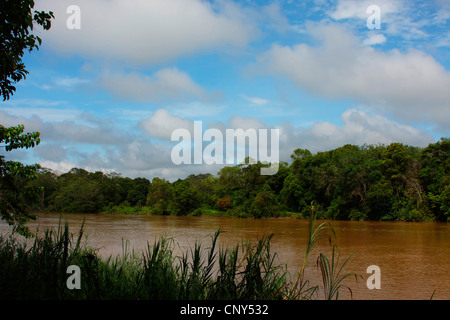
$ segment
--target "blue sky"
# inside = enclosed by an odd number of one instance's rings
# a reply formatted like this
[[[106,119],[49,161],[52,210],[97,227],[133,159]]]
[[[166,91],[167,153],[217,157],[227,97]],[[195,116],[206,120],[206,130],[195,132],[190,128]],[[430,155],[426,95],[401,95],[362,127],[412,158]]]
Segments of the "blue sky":
[[[171,132],[178,128],[192,128],[193,121],[202,121],[204,128],[280,129],[280,160],[288,161],[294,148],[306,148],[314,152],[329,150],[347,144],[372,144],[398,142],[418,146],[424,146],[450,134],[450,2],[445,0],[424,1],[394,0],[247,1],[153,0],[36,0],[36,8],[54,11],[56,17],[49,32],[36,29],[43,40],[40,50],[26,55],[24,61],[30,73],[26,80],[19,83],[13,97],[0,105],[1,124],[11,126],[23,123],[27,131],[41,131],[42,143],[35,149],[10,153],[8,157],[64,172],[74,167],[117,172],[130,177],[161,177],[173,180],[192,173],[217,172],[221,166],[203,165],[174,166],[169,154],[175,143],[170,140]],[[381,29],[368,29],[367,19],[373,14],[366,9],[373,4],[380,8]],[[80,7],[80,29],[68,29],[69,5]]]

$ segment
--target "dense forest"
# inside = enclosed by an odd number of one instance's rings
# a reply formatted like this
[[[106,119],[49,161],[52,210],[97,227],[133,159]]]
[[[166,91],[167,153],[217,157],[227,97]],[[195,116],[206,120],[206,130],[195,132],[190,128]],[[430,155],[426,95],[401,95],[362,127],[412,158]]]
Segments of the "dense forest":
[[[216,175],[210,174],[191,175],[186,178],[171,182],[157,177],[152,179],[123,177],[119,174],[108,174],[101,172],[88,172],[82,169],[75,168],[66,173],[58,175],[48,169],[41,169],[35,180],[23,182],[23,190],[39,190],[38,197],[27,197],[27,192],[22,193],[23,201],[29,202],[33,211],[84,213],[113,212],[144,213],[164,215],[187,215],[220,214],[241,217],[255,217],[306,216],[313,205],[319,218],[346,220],[438,221],[447,221],[450,216],[450,139],[443,139],[424,148],[413,147],[398,143],[387,145],[366,145],[362,146],[348,145],[328,151],[314,154],[304,149],[296,149],[291,156],[291,163],[281,163],[276,175],[260,175],[262,163],[246,164],[224,167]]]

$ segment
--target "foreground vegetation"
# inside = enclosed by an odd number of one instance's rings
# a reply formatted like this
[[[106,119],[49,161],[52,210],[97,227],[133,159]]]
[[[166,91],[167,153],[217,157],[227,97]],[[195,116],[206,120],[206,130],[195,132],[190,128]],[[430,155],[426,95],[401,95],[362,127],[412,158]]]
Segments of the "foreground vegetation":
[[[220,229],[212,236],[210,248],[199,244],[178,256],[174,255],[174,241],[163,237],[140,254],[125,248],[122,255],[105,259],[98,256],[95,250],[82,244],[83,234],[82,227],[76,239],[69,232],[67,224],[57,230],[47,230],[42,237],[38,237],[28,246],[17,238],[0,236],[0,299],[165,299],[214,300],[233,299],[258,300],[303,299],[338,299],[340,291],[349,288],[344,286],[343,281],[354,274],[343,274],[342,269],[349,259],[339,265],[334,245],[331,260],[324,254],[320,254],[317,261],[323,275],[323,285],[310,286],[305,274],[305,266],[312,248],[317,241],[325,238],[332,243],[334,233],[330,224],[324,223],[316,225],[316,214],[311,214],[309,220],[309,236],[306,248],[304,264],[292,282],[284,265],[277,264],[276,255],[270,249],[271,235],[264,236],[255,243],[239,243],[233,248],[218,248],[217,241],[220,234]],[[80,267],[81,283],[80,289],[69,289],[66,284],[68,278],[67,269],[71,264]]]
[[[307,150],[298,149],[293,152],[291,164],[281,163],[278,172],[272,176],[264,176],[260,174],[261,163],[223,167],[216,176],[209,174],[191,175],[173,182],[158,178],[151,181],[145,178],[132,179],[115,174],[95,173],[76,168],[59,176],[48,170],[41,170],[34,181],[23,181],[22,190],[41,189],[39,196],[32,201],[23,197],[21,201],[28,201],[34,211],[69,212],[73,213],[120,212],[184,215],[221,214],[242,217],[275,217],[283,215],[307,216],[312,202],[315,207],[319,218],[328,219],[351,220],[443,221],[447,221],[450,215],[450,139],[443,139],[423,149],[396,143],[385,146],[360,146],[348,145],[332,150],[313,154]]]

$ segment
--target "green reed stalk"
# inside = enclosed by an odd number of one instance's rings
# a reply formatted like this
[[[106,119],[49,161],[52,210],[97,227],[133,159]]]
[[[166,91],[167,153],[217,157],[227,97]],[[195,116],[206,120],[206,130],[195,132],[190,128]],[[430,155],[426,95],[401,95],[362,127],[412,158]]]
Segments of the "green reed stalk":
[[[339,251],[336,256],[336,245],[333,245],[331,261],[323,254],[320,254],[317,260],[317,264],[320,268],[322,275],[322,281],[323,281],[325,300],[331,300],[334,298],[338,299],[339,293],[342,288],[347,288],[352,296],[352,291],[350,287],[343,285],[343,281],[347,278],[351,276],[355,276],[356,281],[358,276],[354,273],[342,274],[343,269],[351,257],[353,253],[347,258],[341,266],[339,266],[340,255]]]
[[[316,221],[317,217],[314,206],[312,206],[311,211],[309,218],[308,229],[308,238],[306,247],[306,251],[302,266],[297,276],[296,281],[291,290],[289,294],[289,298],[299,298],[299,296],[303,294],[306,298],[310,298],[316,289],[307,289],[305,285],[304,279],[304,275],[305,269],[309,255],[312,249],[317,242],[322,239],[328,239],[331,246],[332,238],[330,232],[335,238],[335,232],[330,223],[328,222],[323,222],[316,227]]]

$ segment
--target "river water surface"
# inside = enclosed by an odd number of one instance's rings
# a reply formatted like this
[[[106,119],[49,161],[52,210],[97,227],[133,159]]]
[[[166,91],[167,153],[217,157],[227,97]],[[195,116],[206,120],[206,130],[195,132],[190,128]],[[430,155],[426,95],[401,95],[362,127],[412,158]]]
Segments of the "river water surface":
[[[353,253],[343,272],[359,274],[358,281],[353,277],[344,282],[352,289],[352,297],[346,289],[340,295],[339,299],[374,300],[396,300],[400,299],[413,300],[430,299],[434,293],[433,299],[441,299],[450,300],[450,224],[442,223],[358,222],[340,221],[330,221],[336,233],[336,243],[340,251],[342,262]],[[98,253],[103,256],[117,255],[122,253],[124,243],[135,250],[144,250],[148,243],[152,244],[162,236],[173,237],[179,251],[192,248],[197,240],[208,248],[212,236],[220,227],[224,232],[219,238],[219,247],[233,247],[242,240],[255,241],[265,234],[274,234],[271,244],[272,251],[277,252],[278,262],[287,265],[289,273],[294,277],[303,263],[306,245],[308,221],[300,219],[246,219],[203,216],[199,217],[114,214],[64,214],[62,219],[69,223],[70,231],[76,235],[83,220],[87,243],[90,247],[98,248]],[[318,243],[310,255],[305,277],[313,284],[321,284],[320,272],[315,265],[319,253],[331,254],[330,244],[325,241]],[[57,227],[60,216],[56,214],[41,214],[37,221],[28,223],[32,231],[41,230],[51,227]],[[365,273],[370,265],[377,265],[380,269],[381,288],[369,290],[365,281],[371,274]],[[5,234],[9,232],[9,228],[3,221],[0,225],[0,233]]]

